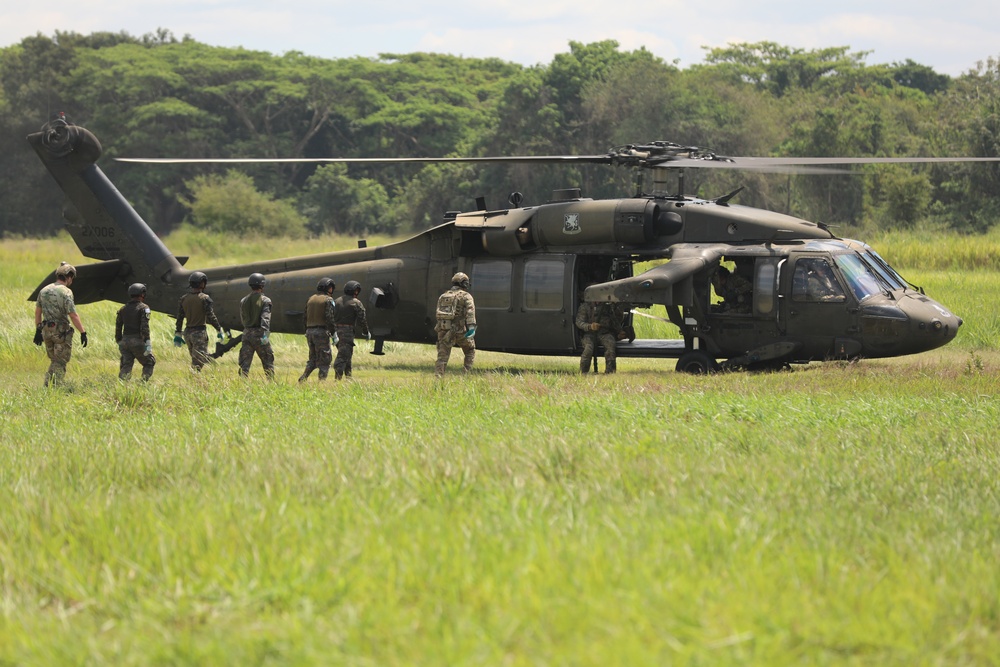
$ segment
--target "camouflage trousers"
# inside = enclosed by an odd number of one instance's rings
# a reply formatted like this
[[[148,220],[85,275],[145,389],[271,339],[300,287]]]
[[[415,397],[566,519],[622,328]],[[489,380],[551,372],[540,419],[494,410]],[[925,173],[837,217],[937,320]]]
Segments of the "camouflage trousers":
[[[262,327],[254,327],[244,330],[242,337],[242,344],[240,349],[238,362],[240,369],[239,374],[248,377],[254,353],[259,357],[264,371],[270,380],[274,378],[274,355],[270,342],[264,343],[262,339],[266,332]]]
[[[333,363],[335,374],[335,378],[339,380],[344,376],[351,377],[352,373],[352,360],[353,356],[355,335],[353,326],[337,326],[336,330],[338,338],[336,359]]]
[[[581,373],[588,373],[590,369],[592,359],[595,353],[596,348],[599,342],[604,348],[604,354],[606,367],[605,373],[616,373],[616,336],[609,332],[602,333],[596,332],[588,332],[583,335],[583,349],[580,360],[580,369]]]
[[[74,331],[70,326],[63,324],[57,324],[53,326],[43,326],[42,330],[43,340],[47,355],[50,361],[50,365],[46,373],[44,382],[45,386],[60,384],[65,375],[67,365],[71,358]]]
[[[209,342],[207,330],[203,328],[195,329],[185,329],[184,335],[191,358],[191,365],[194,370],[199,371],[207,364],[213,361],[208,352],[208,344]]]
[[[305,381],[314,369],[319,369],[319,379],[324,380],[328,375],[332,360],[332,352],[330,342],[330,335],[325,327],[319,326],[306,328],[306,336],[309,352],[309,357],[304,371],[298,381]]]
[[[152,376],[156,360],[152,353],[146,354],[145,347],[146,342],[141,335],[125,335],[119,343],[119,349],[121,353],[120,361],[119,380],[125,380],[130,377],[135,361],[139,362],[142,367],[142,380],[148,380]]]
[[[464,359],[463,368],[465,372],[472,371],[476,351],[474,338],[466,338],[463,332],[446,330],[438,332],[437,351],[437,358],[435,368],[435,374],[440,378],[445,372],[453,347],[460,347],[464,352]]]

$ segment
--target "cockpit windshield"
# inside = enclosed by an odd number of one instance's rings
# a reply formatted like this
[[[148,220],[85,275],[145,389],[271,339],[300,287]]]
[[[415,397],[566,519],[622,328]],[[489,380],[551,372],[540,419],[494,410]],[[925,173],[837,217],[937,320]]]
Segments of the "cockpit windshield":
[[[869,265],[856,254],[834,255],[835,261],[847,281],[850,288],[859,302],[875,294],[882,292],[879,282]]]
[[[893,289],[906,289],[907,283],[878,253],[871,249],[869,249],[866,254],[871,256],[872,262],[869,262],[876,271],[891,285]]]

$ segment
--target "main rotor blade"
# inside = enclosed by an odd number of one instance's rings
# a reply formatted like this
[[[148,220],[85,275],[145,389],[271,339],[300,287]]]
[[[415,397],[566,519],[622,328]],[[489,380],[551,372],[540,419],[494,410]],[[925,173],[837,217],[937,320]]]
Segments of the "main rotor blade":
[[[436,157],[374,158],[202,158],[114,158],[117,162],[168,164],[209,163],[333,163],[360,164],[451,163],[574,163],[611,164],[611,157],[606,155],[576,156],[565,155],[561,156],[511,156],[489,157]]]
[[[474,163],[543,164],[602,164],[656,169],[661,168],[730,169],[771,173],[800,174],[841,174],[852,173],[839,167],[869,164],[983,163],[998,162],[1000,157],[737,157],[639,154],[613,153],[601,155],[550,155],[532,156],[349,158],[345,157],[287,158],[114,158],[117,162],[160,164],[277,164],[288,163],[395,164]]]

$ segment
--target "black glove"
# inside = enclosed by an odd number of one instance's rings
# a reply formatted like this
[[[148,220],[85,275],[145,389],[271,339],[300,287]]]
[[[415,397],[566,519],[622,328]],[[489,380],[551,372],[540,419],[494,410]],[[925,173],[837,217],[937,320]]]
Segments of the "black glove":
[[[86,348],[88,344],[88,339],[87,332],[82,332],[81,335],[81,343],[83,348]]]
[[[41,325],[37,326],[33,341],[36,346],[42,345],[43,341],[42,329]]]

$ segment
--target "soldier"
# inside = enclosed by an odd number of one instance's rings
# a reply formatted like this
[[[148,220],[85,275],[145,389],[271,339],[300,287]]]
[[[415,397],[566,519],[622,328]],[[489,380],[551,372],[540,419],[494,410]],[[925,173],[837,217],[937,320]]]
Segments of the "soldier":
[[[443,377],[453,347],[458,346],[464,350],[464,361],[463,368],[466,373],[472,370],[475,354],[475,345],[474,336],[477,328],[474,299],[468,291],[471,287],[469,277],[464,273],[460,272],[453,275],[451,288],[438,298],[436,314],[437,320],[435,330],[438,335],[437,348],[438,352],[435,369],[435,376]]]
[[[45,287],[40,291],[36,301],[35,316],[36,331],[33,342],[39,346],[44,343],[50,364],[45,376],[44,386],[57,385],[63,380],[67,365],[71,357],[73,338],[73,328],[70,323],[79,331],[82,347],[86,348],[88,344],[87,334],[76,311],[73,293],[70,288],[77,274],[76,269],[71,265],[64,262],[55,270],[56,282]]]
[[[576,327],[581,330],[583,346],[580,362],[580,373],[588,373],[598,343],[604,346],[605,366],[605,374],[616,373],[616,345],[619,335],[623,333],[623,315],[616,304],[604,302],[583,302],[579,307],[575,322]]]
[[[747,279],[738,274],[731,273],[726,267],[720,266],[713,277],[712,284],[716,294],[723,299],[722,304],[713,304],[714,312],[750,313],[752,306],[752,285]]]
[[[356,326],[360,328],[362,333],[369,341],[371,336],[367,323],[365,307],[357,297],[361,290],[361,285],[356,281],[352,280],[345,283],[344,294],[335,300],[335,329],[338,340],[337,345],[338,352],[334,363],[335,379],[339,380],[346,375],[349,379],[352,375],[352,361]]]
[[[207,276],[198,270],[189,275],[190,290],[180,298],[174,341],[175,348],[183,346],[186,340],[191,358],[192,370],[200,372],[204,365],[213,361],[208,353],[208,339],[206,323],[211,324],[217,331],[217,338],[223,341],[223,330],[214,311],[212,298],[204,291],[207,286]],[[185,317],[187,321],[187,328],[183,328]]]
[[[151,310],[145,303],[147,288],[143,283],[133,283],[128,289],[128,295],[132,299],[118,310],[115,327],[115,338],[121,353],[120,362],[119,379],[124,381],[130,377],[135,360],[138,359],[143,369],[142,380],[147,382],[152,375],[156,361],[152,351],[149,323]]]
[[[265,373],[268,379],[274,380],[274,354],[269,340],[272,305],[271,300],[262,293],[266,280],[261,273],[253,273],[247,278],[251,292],[241,300],[241,320],[244,328],[239,356],[240,376],[248,377],[254,353],[260,358]]]
[[[335,281],[330,278],[322,278],[317,285],[316,292],[307,301],[305,312],[305,333],[309,350],[309,357],[304,372],[299,378],[299,382],[304,382],[314,369],[319,369],[319,380],[323,381],[327,378],[332,360],[330,341],[331,337],[336,337],[336,323],[334,318],[336,307],[332,295],[336,287]]]

